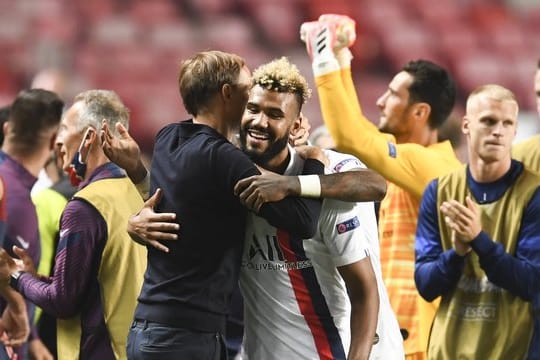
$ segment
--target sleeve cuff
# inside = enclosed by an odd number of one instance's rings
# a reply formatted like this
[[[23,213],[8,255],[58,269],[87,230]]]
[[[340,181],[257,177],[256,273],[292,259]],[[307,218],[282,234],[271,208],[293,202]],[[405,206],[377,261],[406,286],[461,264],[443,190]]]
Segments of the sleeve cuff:
[[[488,234],[483,231],[481,231],[479,235],[471,242],[471,246],[474,251],[480,256],[489,254],[495,249],[496,245],[493,241],[489,236]]]
[[[324,164],[321,162],[315,159],[307,159],[305,161],[302,175],[319,174],[324,174]]]
[[[461,266],[464,264],[465,258],[467,256],[461,256],[453,249],[449,249],[449,250],[443,253],[442,255],[445,263],[449,265],[457,266]]]

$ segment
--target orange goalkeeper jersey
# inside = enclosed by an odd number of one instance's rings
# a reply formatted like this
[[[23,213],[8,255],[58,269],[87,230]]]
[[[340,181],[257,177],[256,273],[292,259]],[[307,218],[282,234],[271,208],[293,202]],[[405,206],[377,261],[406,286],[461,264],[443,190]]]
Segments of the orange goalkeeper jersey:
[[[396,313],[401,328],[406,330],[408,336],[404,343],[406,354],[422,358],[427,346],[427,341],[436,306],[423,301],[416,290],[414,279],[414,243],[419,204],[422,193],[431,180],[447,173],[461,165],[448,141],[426,147],[414,143],[396,144],[394,137],[380,132],[362,113],[352,80],[350,68],[315,77],[323,118],[339,150],[356,155],[368,167],[378,172],[390,182],[388,187],[387,194],[381,204],[379,224],[379,232],[381,247],[381,261],[383,276],[393,308]]]

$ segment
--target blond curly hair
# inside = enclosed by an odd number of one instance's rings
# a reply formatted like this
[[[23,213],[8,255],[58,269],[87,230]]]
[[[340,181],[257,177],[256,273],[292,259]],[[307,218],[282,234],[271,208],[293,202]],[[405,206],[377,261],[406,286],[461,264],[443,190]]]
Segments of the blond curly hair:
[[[311,95],[311,91],[305,78],[300,73],[297,67],[293,64],[285,57],[281,57],[259,67],[252,72],[253,86],[258,85],[266,89],[279,92],[294,93],[298,99],[299,109],[308,100]]]

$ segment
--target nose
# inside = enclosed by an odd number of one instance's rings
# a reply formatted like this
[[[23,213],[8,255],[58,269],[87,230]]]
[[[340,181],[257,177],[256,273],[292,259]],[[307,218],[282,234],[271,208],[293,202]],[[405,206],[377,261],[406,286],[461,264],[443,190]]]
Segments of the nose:
[[[504,126],[502,122],[500,121],[493,126],[493,132],[492,130],[493,135],[497,137],[501,137],[503,133],[502,132],[503,126]]]
[[[259,111],[253,118],[252,125],[256,125],[260,127],[265,128],[268,126],[268,119],[264,112],[263,111]]]
[[[59,131],[56,137],[55,144],[59,149],[63,144],[63,134],[60,132]]]
[[[377,100],[376,103],[377,107],[378,107],[382,110],[384,107],[386,99],[388,95],[388,91],[387,91],[381,95]]]

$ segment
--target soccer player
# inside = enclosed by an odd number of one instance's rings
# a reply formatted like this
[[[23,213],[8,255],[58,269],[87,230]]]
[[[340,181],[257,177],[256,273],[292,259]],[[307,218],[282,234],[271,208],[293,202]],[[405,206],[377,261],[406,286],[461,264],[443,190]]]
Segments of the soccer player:
[[[245,306],[245,337],[243,357],[251,359],[314,358],[343,358],[358,359],[367,358],[371,351],[373,358],[403,358],[402,342],[397,323],[390,307],[378,268],[378,248],[373,204],[325,200],[316,235],[309,240],[301,240],[288,232],[275,227],[256,214],[261,205],[253,203],[242,193],[239,197],[255,212],[248,214],[240,280]],[[289,136],[299,130],[301,107],[308,94],[307,83],[295,67],[284,58],[264,65],[253,72],[254,81],[240,130],[240,138],[243,151],[260,166],[267,170],[294,175],[300,174],[307,149],[296,151],[287,145]],[[328,151],[329,162],[326,167],[328,173],[344,172],[362,167],[358,160],[348,155]],[[306,195],[309,189],[312,196],[318,197],[321,187],[313,185],[318,179],[288,178],[285,192],[295,191],[292,183],[300,181],[300,192],[295,195]],[[240,181],[235,189],[240,193],[262,177],[252,177]],[[134,227],[140,229],[147,227],[152,215],[140,216]],[[344,189],[333,189],[343,197]]]
[[[438,129],[451,113],[455,99],[455,84],[448,72],[430,61],[422,60],[408,62],[388,85],[388,90],[376,101],[381,113],[378,130],[362,113],[351,75],[351,54],[348,48],[355,40],[355,22],[346,16],[322,15],[318,21],[302,24],[301,33],[310,56],[324,121],[333,137],[337,149],[355,155],[369,168],[378,172],[389,181],[387,194],[381,203],[379,218],[379,232],[381,244],[381,262],[383,278],[405,339],[405,349],[408,359],[422,359],[425,354],[427,339],[436,306],[423,302],[419,296],[414,283],[414,238],[420,198],[424,189],[431,180],[460,166],[449,141],[438,142]]]
[[[540,223],[537,218],[540,213],[540,175],[529,170],[519,161],[511,159],[511,145],[516,133],[518,105],[513,93],[499,85],[485,85],[474,90],[468,98],[461,129],[467,138],[469,161],[468,165],[431,182],[423,195],[420,211],[416,239],[416,265],[415,280],[421,294],[428,302],[441,295],[442,299],[436,315],[429,342],[428,355],[429,359],[455,359],[464,358],[511,359],[538,358],[538,336],[530,343],[534,323],[538,324],[537,314],[540,289]]]
[[[70,359],[126,359],[126,339],[143,278],[146,261],[146,249],[132,242],[124,229],[128,216],[140,208],[143,202],[137,191],[122,169],[110,162],[104,154],[100,144],[99,129],[104,118],[111,123],[122,122],[127,128],[129,119],[128,110],[114,92],[103,90],[88,90],[76,96],[73,105],[64,113],[56,141],[62,159],[64,172],[69,172],[72,185],[77,186],[78,190],[66,206],[61,217],[58,248],[51,277],[41,277],[36,274],[34,264],[30,256],[21,247],[16,253],[23,261],[23,267],[18,266],[4,251],[1,256],[0,277],[2,281],[11,279],[10,285],[30,301],[57,318],[57,345],[59,357]],[[50,154],[50,150],[45,155],[45,160]]]
[[[540,172],[540,134],[537,134],[528,139],[521,142],[513,146],[512,154],[515,159],[523,162],[526,166],[535,171]],[[536,98],[538,115],[540,115],[540,58],[538,61],[537,68],[534,80],[534,89]]]

